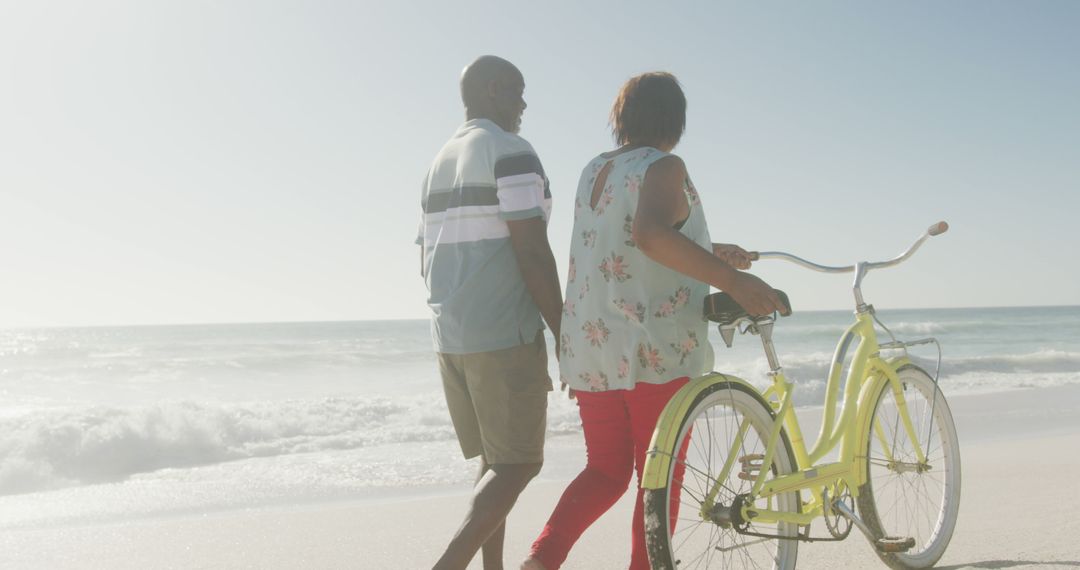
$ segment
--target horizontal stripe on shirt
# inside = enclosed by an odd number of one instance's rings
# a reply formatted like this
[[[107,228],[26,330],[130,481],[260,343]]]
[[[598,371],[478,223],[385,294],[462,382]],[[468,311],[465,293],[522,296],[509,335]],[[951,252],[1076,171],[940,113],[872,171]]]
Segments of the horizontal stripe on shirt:
[[[499,213],[498,206],[473,206],[471,207],[455,208],[445,212],[424,215],[424,222],[427,227],[425,234],[432,242],[445,243],[460,243],[490,239],[509,238],[509,229],[505,222],[499,219]]]
[[[473,206],[498,205],[499,201],[496,186],[482,185],[461,186],[460,190],[452,189],[444,191],[431,191],[422,203],[423,210],[426,214],[442,212],[452,207]]]
[[[511,212],[530,209],[542,206],[545,200],[544,185],[544,179],[535,173],[528,173],[499,178],[497,183],[498,187],[497,194],[501,211],[506,212]]]
[[[534,173],[544,177],[544,171],[538,157],[533,152],[526,152],[513,155],[504,156],[497,160],[494,167],[494,175],[496,179],[521,174],[530,173]]]

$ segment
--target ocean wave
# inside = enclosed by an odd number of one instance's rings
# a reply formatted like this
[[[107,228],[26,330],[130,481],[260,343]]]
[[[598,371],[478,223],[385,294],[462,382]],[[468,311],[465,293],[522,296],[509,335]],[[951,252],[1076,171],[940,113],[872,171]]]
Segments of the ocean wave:
[[[980,372],[1007,373],[1080,373],[1080,352],[1046,349],[1041,349],[1030,353],[956,357],[945,355],[942,362],[942,374],[947,375]],[[833,358],[831,353],[816,352],[806,354],[780,355],[782,365],[789,378],[826,378]],[[747,379],[764,376],[769,372],[767,360],[763,356],[757,359],[729,362],[723,362],[718,358],[717,366],[719,371],[738,375]],[[908,351],[914,361],[923,366],[933,368],[936,359],[927,357],[935,352],[932,348],[916,347]],[[848,353],[849,360],[854,353],[854,347]]]
[[[361,449],[382,445],[451,442],[456,438],[441,392],[427,390],[400,396],[358,396],[237,403],[175,402],[128,406],[36,407],[28,400],[22,412],[8,408],[0,417],[0,496],[122,480],[137,474],[172,468],[179,469],[256,458]],[[1057,350],[1042,350],[1031,353],[946,358],[942,365],[941,380],[944,389],[962,392],[1053,386],[1080,382],[1080,353]],[[788,378],[795,383],[794,399],[797,405],[821,405],[832,354],[820,352],[785,357],[783,362]],[[557,391],[549,399],[548,434],[555,436],[581,432],[576,403]],[[763,389],[768,386],[768,364],[763,357],[717,363],[717,370],[740,377]],[[934,361],[916,357],[916,362],[933,372]]]
[[[894,332],[906,334],[919,334],[940,333],[969,327],[978,324],[974,322],[951,322],[921,321],[908,321],[892,322],[886,321],[885,325]],[[827,336],[838,338],[851,324],[850,322],[824,323],[813,324],[787,323],[781,320],[776,326],[776,330],[788,335],[794,334],[801,336]]]
[[[183,468],[248,458],[356,448],[392,443],[446,440],[454,436],[443,402],[431,398],[397,401],[386,398],[328,398],[319,400],[254,403],[243,405],[222,405],[182,402],[132,408],[95,407],[76,410],[43,410],[0,420],[0,495],[20,493],[121,480],[133,474],[168,468]]]
[[[946,358],[943,363],[943,373],[952,374],[958,374],[978,372],[1015,373],[1080,373],[1080,353],[1057,350],[1042,350],[1031,353],[1023,354],[1007,354],[958,358]]]
[[[952,374],[942,381],[942,385],[949,395],[964,394],[973,394],[1008,391],[1022,389],[1044,389],[1076,384],[1080,383],[1080,373],[1046,372],[1038,372],[1022,374],[986,372]]]
[[[832,359],[832,353],[814,352],[805,354],[783,355],[781,360],[785,374],[789,380],[794,380],[800,382],[811,382],[826,379]],[[768,374],[771,369],[766,358],[762,356],[754,359],[739,361],[723,361],[718,358],[715,369],[719,372],[736,376],[760,387],[769,385]]]
[[[1006,319],[997,318],[977,319],[911,320],[894,320],[884,316],[881,320],[887,328],[898,335],[935,335],[976,332],[999,329],[1016,324]],[[789,323],[782,320],[777,325],[776,329],[781,334],[814,337],[829,336],[836,338],[851,324],[850,320],[839,321],[832,323]]]
[[[1024,354],[1004,354],[988,356],[946,357],[942,360],[940,373],[941,385],[969,391],[993,390],[1026,387],[1047,387],[1070,383],[1080,382],[1080,353],[1046,349]],[[780,357],[787,378],[796,383],[795,404],[817,404],[824,396],[825,383],[832,361],[832,354],[818,353]],[[717,371],[737,376],[760,388],[768,387],[768,361],[762,357],[757,359],[722,363],[718,361]],[[935,372],[936,358],[929,357],[928,351],[924,349],[910,353],[913,361],[931,374]],[[846,366],[841,375],[846,378]]]
[[[126,408],[96,406],[77,409],[42,409],[0,418],[0,496],[125,480],[133,475],[172,468],[189,468],[245,459],[360,449],[384,445],[457,441],[442,393],[433,392],[405,397],[345,397],[236,404],[176,402]],[[550,398],[548,409],[548,436],[581,432],[576,403],[559,391]]]
[[[892,332],[900,334],[913,334],[917,335],[938,334],[954,331],[961,328],[968,328],[970,323],[945,323],[933,321],[911,322],[900,322],[892,323],[884,323]]]

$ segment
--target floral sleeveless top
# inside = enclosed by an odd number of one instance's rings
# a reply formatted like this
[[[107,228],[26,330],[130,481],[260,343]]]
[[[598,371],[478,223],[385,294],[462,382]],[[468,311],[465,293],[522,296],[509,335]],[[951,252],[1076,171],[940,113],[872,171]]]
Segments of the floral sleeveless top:
[[[703,316],[703,301],[709,290],[708,285],[665,267],[637,249],[631,236],[641,185],[651,164],[670,154],[645,146],[609,158],[598,156],[587,165],[581,176],[575,200],[575,212],[565,300],[562,314],[560,368],[561,377],[573,390],[598,391],[634,388],[637,382],[659,384],[684,376],[697,377],[713,367],[713,350],[707,339],[707,322]],[[698,194],[688,178],[684,188],[690,212],[680,232],[711,252],[711,242]],[[608,162],[613,163],[595,208],[589,207],[596,179]]]

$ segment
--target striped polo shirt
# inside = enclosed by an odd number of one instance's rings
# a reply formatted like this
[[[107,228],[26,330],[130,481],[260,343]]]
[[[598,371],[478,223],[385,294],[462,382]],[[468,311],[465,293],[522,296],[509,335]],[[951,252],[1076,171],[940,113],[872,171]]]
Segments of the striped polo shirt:
[[[421,202],[423,213],[416,243],[424,247],[424,278],[429,291],[428,303],[432,311],[432,336],[437,352],[459,354],[492,351],[532,342],[543,325],[539,312],[527,290],[511,246],[507,221],[540,217],[546,222],[550,216],[551,201],[547,178],[532,146],[522,138],[506,131],[488,119],[473,119],[464,123],[438,153],[424,182]]]

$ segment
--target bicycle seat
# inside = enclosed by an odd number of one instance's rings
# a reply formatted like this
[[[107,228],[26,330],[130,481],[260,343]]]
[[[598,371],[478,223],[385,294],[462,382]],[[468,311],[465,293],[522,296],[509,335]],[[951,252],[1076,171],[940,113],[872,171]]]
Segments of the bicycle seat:
[[[709,294],[705,299],[704,308],[704,315],[709,320],[724,325],[731,325],[740,319],[748,316],[747,311],[742,307],[728,294],[723,292]],[[787,314],[781,313],[782,316],[789,316],[791,312],[791,305],[788,296],[783,291],[775,290],[780,299],[788,309]]]

